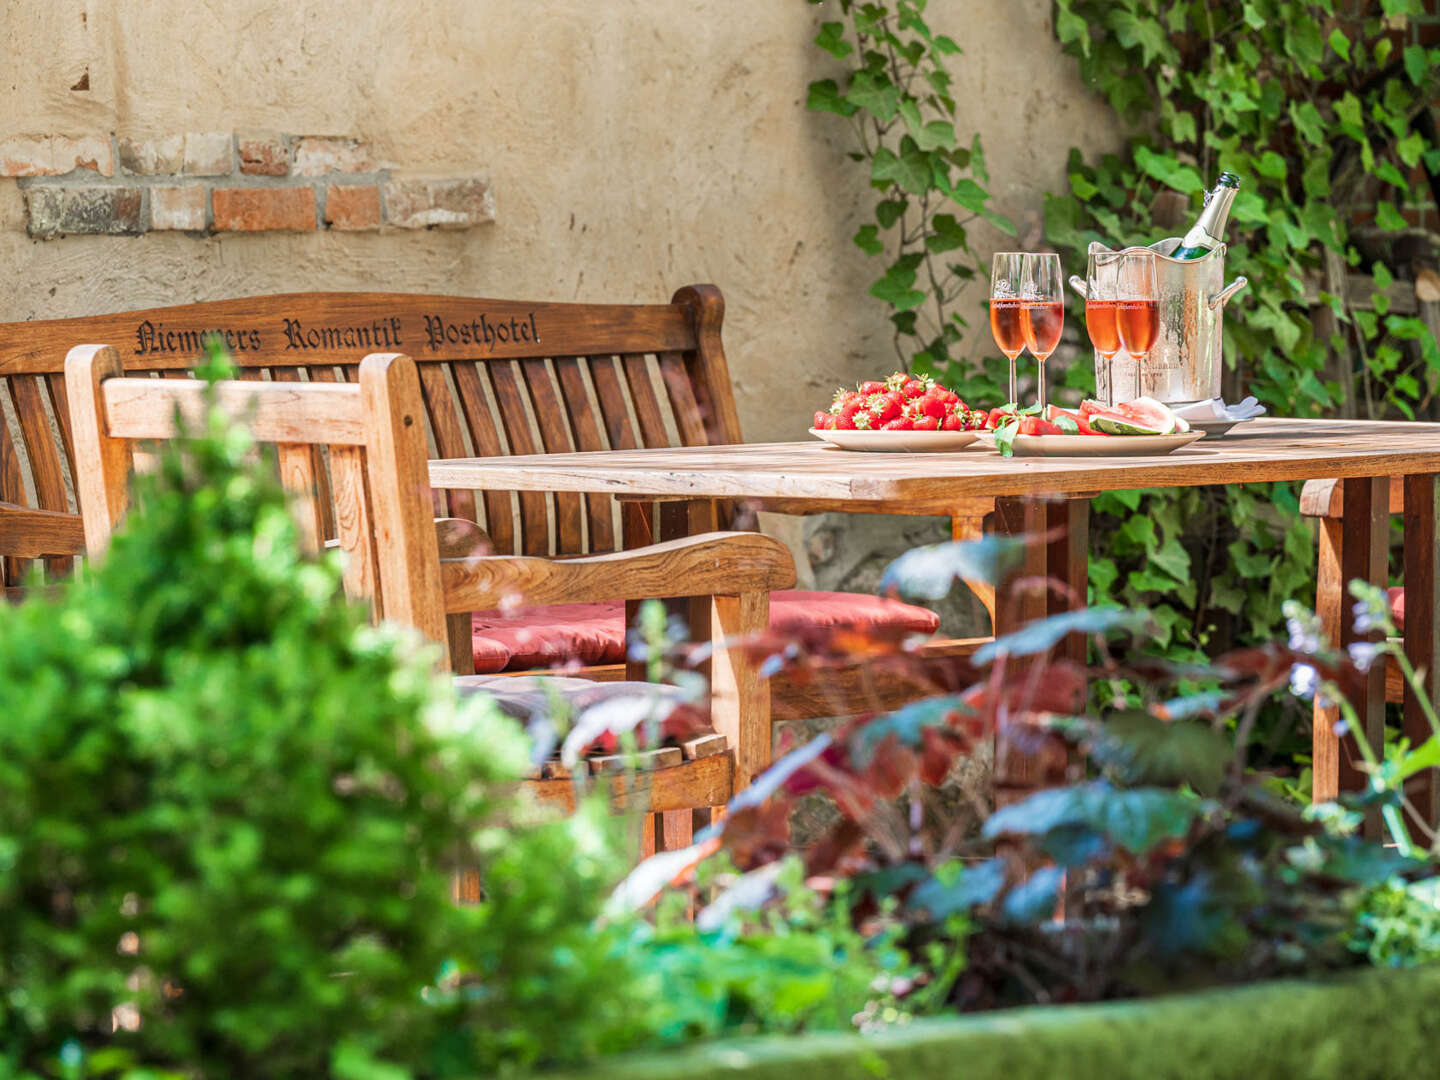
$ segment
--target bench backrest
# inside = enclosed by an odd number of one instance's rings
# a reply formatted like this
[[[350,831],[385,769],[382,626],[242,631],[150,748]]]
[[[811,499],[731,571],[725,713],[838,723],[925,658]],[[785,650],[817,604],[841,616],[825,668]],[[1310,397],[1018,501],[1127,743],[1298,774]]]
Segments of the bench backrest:
[[[292,293],[208,302],[95,316],[0,325],[0,400],[8,419],[0,428],[0,503],[72,515],[75,450],[68,422],[62,362],[77,343],[117,342],[127,372],[182,378],[199,357],[207,334],[219,334],[246,378],[273,381],[354,382],[360,358],[373,351],[402,350],[414,356],[419,372],[430,452],[436,458],[740,442],[741,434],[721,338],[724,299],[712,285],[681,288],[669,304],[629,305],[548,303],[389,293]],[[486,528],[498,553],[573,554],[614,550],[621,545],[613,499],[599,495],[456,491],[438,494],[435,513],[477,521]],[[0,549],[0,556],[35,556],[48,543],[59,557],[77,553],[61,537]],[[23,558],[4,558],[6,583],[14,584],[26,566]],[[34,516],[8,527],[9,534],[51,521]],[[46,559],[47,572],[65,572],[69,560]],[[327,517],[320,529],[333,538],[334,522]],[[8,535],[0,505],[0,542]]]
[[[294,501],[304,543],[318,551],[322,498],[316,480],[317,463],[328,457],[330,514],[337,521],[347,595],[370,602],[376,616],[414,626],[433,641],[446,643],[439,548],[428,502],[427,454],[423,433],[421,397],[414,364],[403,354],[376,354],[365,357],[352,384],[288,384],[233,380],[215,384],[219,403],[244,420],[256,442],[274,445],[282,481]],[[206,386],[199,381],[128,377],[117,349],[106,345],[81,345],[69,351],[64,376],[71,431],[80,464],[75,478],[88,554],[101,558],[127,509],[136,442],[175,438],[177,413],[203,431]]]

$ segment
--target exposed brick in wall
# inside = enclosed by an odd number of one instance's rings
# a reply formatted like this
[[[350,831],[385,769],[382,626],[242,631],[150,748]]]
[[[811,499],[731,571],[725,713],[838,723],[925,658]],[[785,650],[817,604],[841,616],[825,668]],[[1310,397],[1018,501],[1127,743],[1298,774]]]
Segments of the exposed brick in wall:
[[[494,202],[488,179],[480,175],[428,178],[394,177],[365,141],[352,137],[298,136],[267,132],[201,132],[148,137],[26,135],[0,140],[0,177],[14,179],[24,191],[29,235],[41,240],[76,234],[137,235],[152,231],[178,231],[197,235],[230,232],[468,228],[494,221]]]

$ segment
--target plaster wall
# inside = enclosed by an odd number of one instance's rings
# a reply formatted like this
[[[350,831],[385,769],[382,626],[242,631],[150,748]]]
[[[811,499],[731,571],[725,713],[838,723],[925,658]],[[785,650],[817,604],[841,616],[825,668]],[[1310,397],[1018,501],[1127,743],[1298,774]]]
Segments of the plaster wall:
[[[810,42],[828,11],[797,0],[541,0],[305,0],[11,0],[0,14],[0,134],[103,132],[136,137],[190,131],[277,131],[361,136],[399,176],[489,171],[498,207],[496,224],[466,231],[114,237],[80,236],[41,242],[25,236],[22,197],[14,181],[0,181],[0,321],[65,316],[280,290],[374,288],[539,299],[661,301],[682,283],[714,281],[727,296],[726,342],[748,439],[798,437],[829,388],[894,365],[884,307],[864,294],[876,271],[849,239],[872,200],[860,168],[846,158],[849,130],[841,119],[804,110],[807,82],[833,72],[833,62]],[[960,133],[980,132],[988,155],[996,207],[1036,240],[1043,191],[1061,189],[1070,146],[1096,154],[1117,142],[1116,124],[1101,100],[1087,93],[1050,33],[1050,0],[931,0],[930,21],[966,49],[953,61]],[[992,349],[982,320],[972,320],[971,353]],[[982,247],[1002,238],[980,232]]]

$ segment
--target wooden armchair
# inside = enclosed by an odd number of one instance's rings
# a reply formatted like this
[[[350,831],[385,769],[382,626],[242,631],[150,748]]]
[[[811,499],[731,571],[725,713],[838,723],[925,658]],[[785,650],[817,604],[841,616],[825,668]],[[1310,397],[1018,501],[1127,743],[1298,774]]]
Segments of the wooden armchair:
[[[371,354],[359,365],[357,381],[344,383],[231,381],[218,384],[219,401],[244,416],[257,442],[274,443],[284,485],[294,495],[304,535],[313,549],[322,541],[321,521],[331,515],[345,559],[344,582],[347,594],[371,601],[377,617],[411,625],[446,649],[446,614],[496,608],[516,594],[535,604],[601,598],[631,600],[678,594],[708,597],[716,641],[765,630],[769,591],[794,584],[794,568],[788,551],[777,541],[752,533],[709,533],[631,551],[559,560],[535,556],[441,557],[429,494],[423,403],[415,364],[404,354]],[[199,417],[204,407],[205,384],[191,379],[126,378],[118,352],[106,345],[71,348],[64,368],[74,452],[76,487],[88,553],[100,557],[126,509],[135,442],[175,437],[175,416]],[[617,807],[644,801],[654,815],[646,845],[672,847],[690,842],[691,810],[719,806],[768,764],[772,752],[768,687],[743,651],[721,648],[712,659],[710,714],[714,731],[725,739],[725,751],[638,776],[614,778],[609,791]],[[570,780],[533,781],[540,797],[564,802],[572,797]],[[487,676],[468,676],[465,685],[486,687]],[[493,675],[490,683],[514,683]]]

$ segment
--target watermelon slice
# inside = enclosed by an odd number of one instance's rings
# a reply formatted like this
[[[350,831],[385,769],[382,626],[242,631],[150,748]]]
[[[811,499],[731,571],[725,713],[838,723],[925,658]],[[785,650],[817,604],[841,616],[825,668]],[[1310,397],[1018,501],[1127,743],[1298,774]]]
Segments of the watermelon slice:
[[[1165,435],[1188,429],[1188,425],[1161,402],[1146,396],[1108,408],[1102,406],[1090,412],[1088,419],[1093,429],[1114,435]]]

